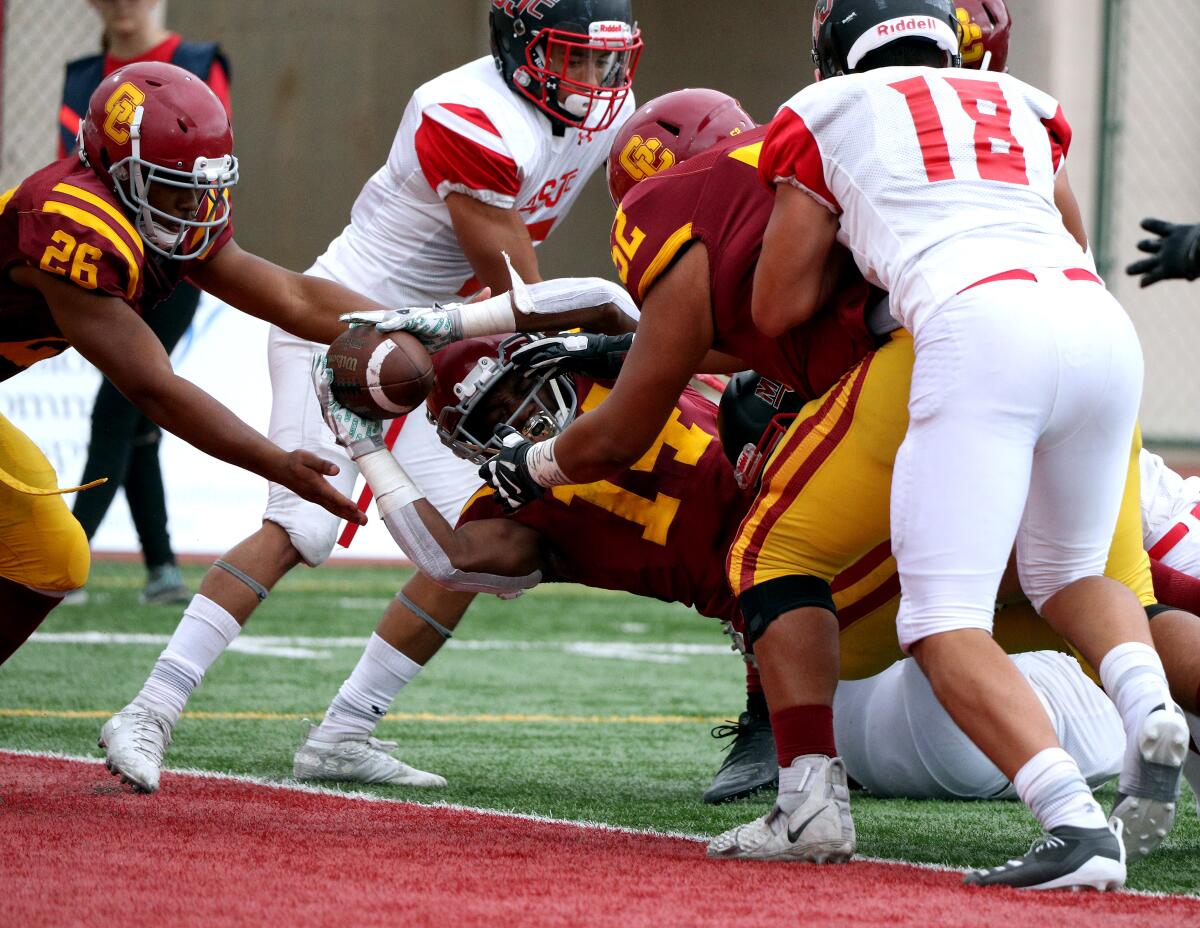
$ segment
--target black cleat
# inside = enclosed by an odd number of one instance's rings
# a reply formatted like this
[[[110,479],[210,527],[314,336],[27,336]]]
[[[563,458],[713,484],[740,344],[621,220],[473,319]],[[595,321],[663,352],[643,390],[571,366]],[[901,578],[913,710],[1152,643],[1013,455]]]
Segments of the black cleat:
[[[736,723],[728,723],[712,728],[712,736],[716,738],[733,737],[726,757],[703,796],[703,802],[714,805],[737,801],[754,795],[764,790],[777,788],[778,782],[778,763],[775,744],[769,718],[743,711]]]
[[[978,886],[1005,886],[1021,889],[1091,889],[1102,891],[1119,889],[1124,886],[1126,875],[1125,852],[1121,837],[1121,825],[1119,821],[1104,828],[1086,828],[1063,826],[1054,829],[1034,842],[1026,855],[995,867],[968,871],[964,878],[964,884]]]

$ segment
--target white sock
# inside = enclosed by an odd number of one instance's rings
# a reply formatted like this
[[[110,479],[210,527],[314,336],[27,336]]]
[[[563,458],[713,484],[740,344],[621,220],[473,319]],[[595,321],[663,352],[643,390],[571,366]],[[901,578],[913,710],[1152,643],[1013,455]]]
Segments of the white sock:
[[[322,723],[311,736],[319,740],[332,742],[350,739],[365,740],[387,712],[399,691],[414,679],[422,667],[380,637],[373,633],[358,663],[331,703]]]
[[[1090,828],[1106,827],[1106,819],[1101,808],[1096,802],[1075,761],[1062,748],[1051,748],[1039,752],[1018,771],[1013,781],[1019,797],[1031,810],[1045,831],[1065,825]]]
[[[176,724],[191,693],[200,683],[204,674],[237,636],[242,628],[229,612],[207,597],[197,594],[189,604],[177,628],[133,703],[153,709],[168,718],[172,725]]]
[[[1141,768],[1139,737],[1141,726],[1147,716],[1157,707],[1174,705],[1160,658],[1151,646],[1138,642],[1127,642],[1115,647],[1106,654],[1100,663],[1099,672],[1104,689],[1115,704],[1121,716],[1126,735],[1126,750],[1125,761],[1118,787],[1125,793],[1135,785],[1132,780]]]

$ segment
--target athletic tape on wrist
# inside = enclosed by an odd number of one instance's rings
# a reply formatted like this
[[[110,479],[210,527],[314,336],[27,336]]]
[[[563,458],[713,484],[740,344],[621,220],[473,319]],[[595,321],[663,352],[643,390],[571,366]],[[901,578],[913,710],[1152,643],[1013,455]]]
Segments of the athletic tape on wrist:
[[[558,435],[545,441],[535,443],[528,452],[525,463],[529,473],[534,482],[543,487],[549,487],[573,483],[564,473],[556,460],[554,448]]]
[[[265,601],[268,596],[270,590],[236,567],[223,560],[218,559],[214,563],[214,567],[222,569],[249,587],[256,596],[260,602]]]
[[[376,496],[377,508],[382,518],[425,496],[386,448],[380,448],[365,455],[355,461],[366,481]]]
[[[596,307],[611,303],[615,305],[627,316],[635,321],[639,319],[640,313],[629,294],[619,285],[602,278],[590,277],[586,278],[563,278],[540,282],[528,286],[527,291],[533,305],[529,312],[541,314],[553,314]]]
[[[446,640],[453,637],[452,632],[405,595],[403,591],[399,591],[395,597],[403,605],[432,628],[436,632]]]
[[[461,329],[463,338],[470,338],[510,333],[516,331],[516,319],[511,300],[507,293],[475,303],[465,304],[458,308]]]

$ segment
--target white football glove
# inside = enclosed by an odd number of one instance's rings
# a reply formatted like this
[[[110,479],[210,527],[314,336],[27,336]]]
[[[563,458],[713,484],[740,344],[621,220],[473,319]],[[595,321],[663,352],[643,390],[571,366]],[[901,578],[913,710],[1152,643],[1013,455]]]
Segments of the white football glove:
[[[312,378],[324,419],[340,445],[347,449],[352,460],[356,460],[371,452],[385,448],[381,422],[364,418],[338,403],[332,392],[333,371],[328,366],[327,355],[319,352],[313,359]]]
[[[372,324],[379,331],[385,333],[403,331],[415,336],[431,354],[463,338],[461,304],[454,303],[443,305],[435,303],[433,307],[410,307],[393,310],[366,311],[341,315],[340,320],[353,326]]]

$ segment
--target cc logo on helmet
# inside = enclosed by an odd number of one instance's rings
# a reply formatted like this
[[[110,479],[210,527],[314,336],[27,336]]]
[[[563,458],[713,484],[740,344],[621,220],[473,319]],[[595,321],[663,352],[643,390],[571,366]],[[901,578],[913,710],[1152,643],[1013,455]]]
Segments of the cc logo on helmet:
[[[675,155],[668,149],[664,149],[660,140],[655,138],[645,139],[638,135],[633,135],[619,156],[619,163],[635,181],[639,181],[668,169],[676,163]]]
[[[961,27],[961,58],[964,65],[974,64],[982,59],[985,53],[982,30],[980,26],[973,20],[970,13],[962,7],[956,7],[956,15]]]
[[[116,89],[106,102],[105,109],[107,116],[103,127],[106,135],[118,145],[123,145],[129,141],[129,128],[132,124],[136,110],[145,100],[145,94],[132,83],[124,82]]]

